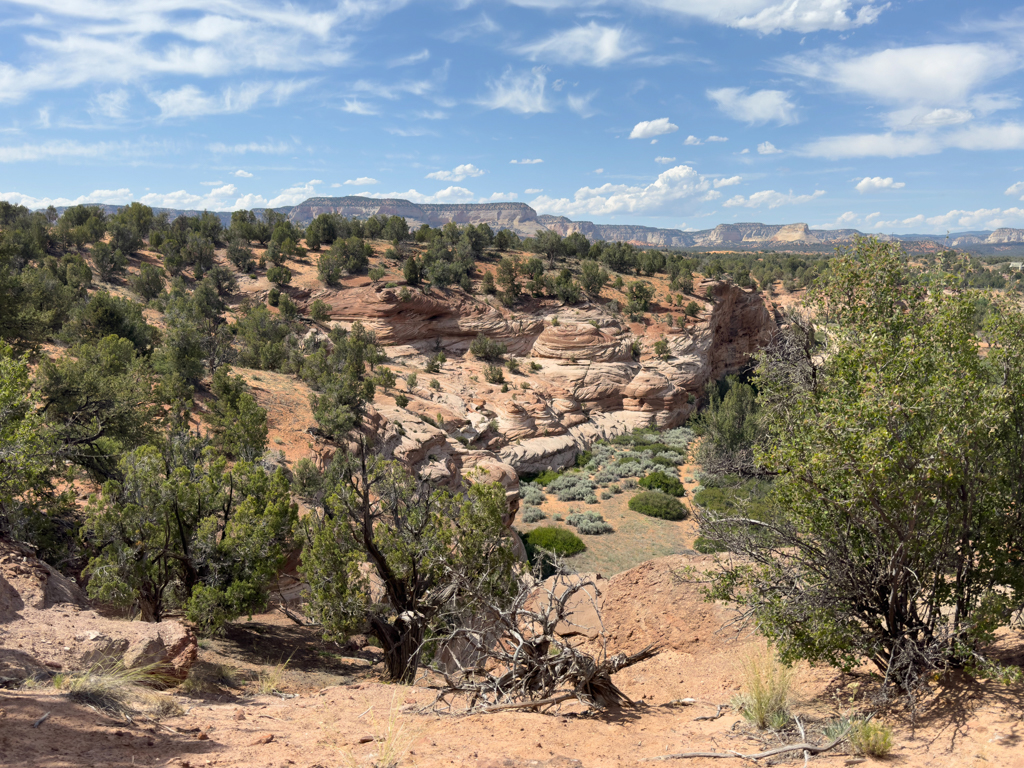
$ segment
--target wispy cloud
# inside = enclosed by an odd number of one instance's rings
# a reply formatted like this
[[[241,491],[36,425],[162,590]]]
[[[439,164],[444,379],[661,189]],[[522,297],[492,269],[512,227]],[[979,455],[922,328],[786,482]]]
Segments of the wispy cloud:
[[[430,56],[430,52],[427,48],[423,50],[391,61],[387,64],[389,68],[412,65],[429,60]]]
[[[531,165],[544,163],[543,159],[537,158],[535,159],[514,159],[510,161],[510,164]]]
[[[591,21],[588,25],[556,32],[542,40],[518,47],[516,51],[532,59],[567,64],[582,64],[595,67],[606,67],[643,50],[636,35],[622,28],[605,27]]]
[[[261,143],[257,142],[239,143],[232,145],[228,145],[221,142],[216,142],[211,144],[207,147],[212,153],[222,154],[226,153],[239,154],[257,153],[264,154],[283,154],[294,150],[294,145],[284,142],[269,142]]]
[[[667,165],[675,162],[677,158],[675,157],[660,156],[655,158],[655,162],[660,164]]]
[[[342,110],[347,113],[367,116],[376,115],[379,113],[376,107],[366,102],[361,101],[352,97],[351,99],[345,99]]]
[[[592,107],[591,102],[597,93],[596,91],[586,95],[578,95],[570,94],[567,98],[567,102],[570,109],[581,117],[585,119],[589,118],[597,114],[597,110]]]
[[[544,67],[537,67],[528,72],[516,71],[510,67],[498,78],[488,82],[489,94],[476,102],[489,109],[506,109],[517,114],[533,114],[553,111],[545,94],[546,76]]]
[[[163,92],[150,92],[147,97],[161,109],[161,119],[196,117],[206,115],[240,113],[247,112],[265,97],[278,106],[292,95],[307,88],[314,80],[293,81],[249,83],[223,89],[219,95],[210,95],[191,85]]]
[[[31,209],[45,208],[51,205],[63,207],[86,204],[106,204],[121,205],[126,204],[134,199],[129,188],[124,188],[115,190],[96,190],[90,193],[73,198],[60,197],[54,198],[45,197],[40,198],[15,192],[0,192],[0,200],[5,200],[11,203],[25,206]]]
[[[342,184],[352,186],[369,186],[378,184],[379,181],[370,177],[357,177],[359,178],[347,180]]]
[[[768,141],[758,144],[757,148],[758,154],[765,155],[779,154],[783,152],[783,150],[778,149],[775,145]]]

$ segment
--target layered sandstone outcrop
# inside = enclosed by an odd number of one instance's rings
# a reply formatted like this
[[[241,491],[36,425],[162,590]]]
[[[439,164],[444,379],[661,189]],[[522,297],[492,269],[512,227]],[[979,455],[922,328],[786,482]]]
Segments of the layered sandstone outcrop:
[[[374,406],[388,453],[434,483],[458,485],[469,470],[485,465],[507,488],[511,500],[517,496],[516,473],[568,466],[594,441],[645,426],[674,427],[686,421],[702,395],[707,382],[741,370],[756,350],[768,343],[778,324],[759,295],[722,281],[701,288],[705,306],[700,321],[684,326],[629,324],[605,305],[586,303],[571,308],[535,299],[512,312],[494,301],[465,294],[462,290],[404,292],[399,288],[372,287],[314,291],[308,299],[326,301],[332,321],[345,327],[356,321],[375,332],[386,346],[405,405],[397,405],[395,394],[378,391]],[[488,382],[488,365],[468,352],[471,341],[480,333],[504,343],[519,365],[502,373],[504,381]],[[427,359],[440,349],[449,357],[437,373],[425,373]],[[664,337],[669,354],[656,357],[653,345]],[[403,380],[411,373],[417,374],[414,386]]]

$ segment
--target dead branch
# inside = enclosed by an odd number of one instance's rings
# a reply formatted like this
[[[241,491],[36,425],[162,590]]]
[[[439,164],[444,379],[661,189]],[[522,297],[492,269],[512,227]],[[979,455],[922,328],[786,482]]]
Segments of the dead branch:
[[[774,748],[757,753],[747,754],[731,751],[727,753],[709,752],[692,752],[671,754],[648,758],[644,762],[655,761],[663,761],[675,759],[700,758],[737,758],[749,760],[756,760],[780,754],[797,751],[801,751],[814,755],[828,751],[839,745],[846,738],[843,736],[830,743],[822,746],[805,743],[787,745]]]
[[[582,602],[601,623],[596,601],[600,594],[594,581],[560,573],[543,583],[537,574],[522,576],[517,594],[503,606],[470,583],[457,585],[462,593],[475,593],[478,615],[460,618],[442,643],[445,650],[434,669],[445,678],[433,707],[452,710],[452,698],[465,697],[468,701],[464,712],[495,712],[511,709],[536,709],[575,699],[588,708],[618,707],[635,704],[613,683],[612,674],[657,655],[653,646],[631,655],[618,654],[609,657],[603,641],[596,655],[583,650],[581,641],[574,642],[565,636],[580,626],[572,621]]]
[[[716,720],[724,714],[724,710],[729,708],[729,705],[718,704],[716,714],[712,716],[703,716],[695,718],[694,717],[694,721],[711,721]]]

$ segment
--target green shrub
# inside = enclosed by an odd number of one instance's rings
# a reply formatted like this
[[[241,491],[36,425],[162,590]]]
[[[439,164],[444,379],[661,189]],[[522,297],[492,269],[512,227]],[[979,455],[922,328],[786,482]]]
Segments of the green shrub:
[[[428,384],[430,388],[436,391],[440,391],[440,383],[435,379],[431,379]]]
[[[583,467],[588,464],[593,458],[593,452],[589,450],[586,450],[579,453],[576,458],[576,467]]]
[[[532,506],[525,506],[521,518],[524,523],[532,523],[537,522],[545,518],[546,516],[540,508]]]
[[[686,492],[683,483],[676,478],[667,475],[659,471],[655,471],[640,480],[639,483],[640,487],[650,490],[658,490],[676,497],[684,496]]]
[[[470,345],[470,352],[479,359],[490,361],[498,361],[506,354],[507,348],[505,344],[491,339],[481,332]]]
[[[530,364],[530,370],[534,372],[536,372],[542,370],[542,366],[539,363],[531,361]]]
[[[405,395],[401,393],[397,392],[394,395],[394,399],[397,406],[403,408],[407,406],[409,402],[409,398]]]
[[[316,299],[310,306],[309,311],[311,319],[318,323],[326,323],[329,319],[329,305],[321,299]]]
[[[504,383],[504,376],[503,371],[499,366],[491,365],[485,366],[484,377],[487,382],[493,384],[499,384]]]
[[[638,512],[647,516],[676,521],[685,520],[689,514],[686,508],[675,498],[661,491],[655,490],[649,490],[638,494],[631,498],[628,505],[631,510]]]
[[[539,486],[545,486],[560,476],[562,473],[556,470],[544,470],[543,472],[537,473],[527,473],[520,476],[521,481],[527,483],[533,483]]]
[[[723,542],[700,535],[695,539],[694,548],[698,552],[704,554],[711,554],[728,551]]]
[[[876,724],[870,721],[864,721],[852,725],[850,732],[850,743],[858,753],[878,757],[886,757],[891,752],[893,745],[893,734],[892,729],[881,724]]]
[[[526,534],[524,540],[529,554],[538,549],[544,549],[559,556],[568,557],[581,553],[587,549],[584,542],[572,532],[562,528],[550,526],[545,526],[533,530]]]
[[[582,513],[576,512],[568,516],[566,522],[576,528],[580,533],[586,535],[598,535],[614,533],[614,529],[607,523],[599,513],[594,512]]]
[[[520,367],[519,359],[511,358],[506,361],[505,365],[509,372],[515,374],[519,373]]]
[[[267,270],[266,276],[269,281],[277,285],[286,285],[290,283],[292,278],[292,272],[287,266],[276,266]]]
[[[278,305],[281,293],[278,288],[272,288],[268,293],[267,303],[271,306],[277,307]]]

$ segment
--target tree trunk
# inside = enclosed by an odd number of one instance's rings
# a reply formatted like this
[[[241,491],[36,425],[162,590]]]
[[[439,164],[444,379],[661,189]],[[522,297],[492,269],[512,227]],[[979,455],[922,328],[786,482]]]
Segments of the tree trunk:
[[[380,641],[383,650],[387,677],[389,681],[404,684],[413,684],[419,668],[426,622],[422,615],[409,612],[404,612],[398,616],[392,624],[379,617],[371,617],[371,632]]]

